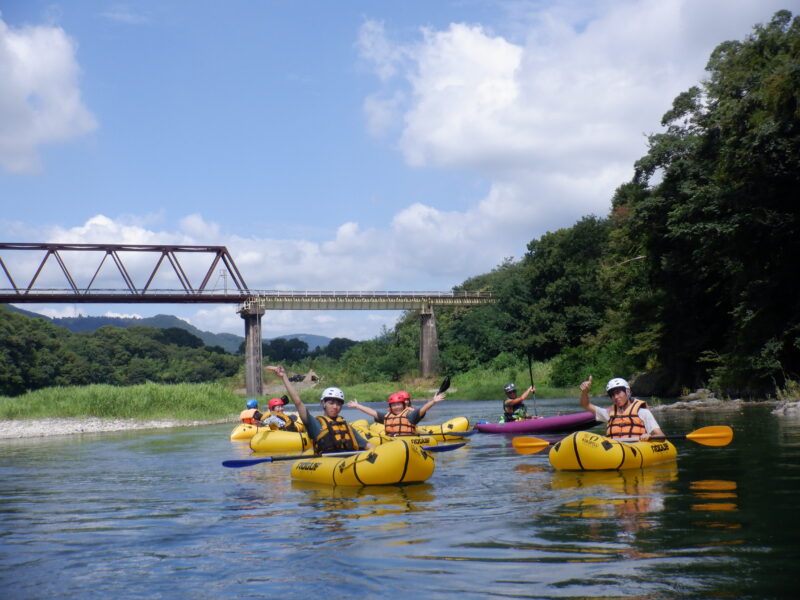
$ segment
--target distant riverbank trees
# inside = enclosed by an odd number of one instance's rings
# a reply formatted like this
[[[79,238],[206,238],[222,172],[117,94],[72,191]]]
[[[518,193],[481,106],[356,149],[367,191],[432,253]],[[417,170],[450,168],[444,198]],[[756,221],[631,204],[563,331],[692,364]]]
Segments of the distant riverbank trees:
[[[159,383],[193,383],[208,382],[235,375],[241,366],[241,357],[229,354],[217,347],[205,347],[201,339],[182,329],[176,328],[161,329],[144,326],[124,328],[106,326],[89,333],[74,333],[41,319],[18,314],[0,306],[0,395],[13,396],[44,387],[94,384],[133,385],[149,381]]]
[[[586,217],[574,225],[532,240],[521,261],[507,260],[490,273],[468,279],[459,289],[495,291],[499,301],[491,306],[445,309],[436,312],[442,369],[452,374],[490,362],[503,353],[551,360],[550,377],[553,385],[574,385],[592,373],[597,380],[613,376],[636,378],[639,393],[669,395],[704,385],[724,395],[770,395],[800,377],[800,297],[796,292],[796,257],[800,255],[800,213],[797,199],[800,177],[800,18],[781,10],[765,25],[758,25],[745,40],[720,43],[708,60],[706,81],[678,95],[662,120],[663,132],[649,136],[649,152],[636,163],[634,178],[616,189],[607,218]],[[417,317],[409,312],[395,327],[391,352],[402,359],[416,342]]]

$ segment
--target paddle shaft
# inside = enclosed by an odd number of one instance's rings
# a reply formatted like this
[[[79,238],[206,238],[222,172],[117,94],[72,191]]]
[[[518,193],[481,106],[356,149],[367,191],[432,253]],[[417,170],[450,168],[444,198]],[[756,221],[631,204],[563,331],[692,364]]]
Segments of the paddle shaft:
[[[535,388],[533,376],[532,371],[532,360],[530,354],[528,354],[529,372],[531,384],[531,388]],[[534,390],[533,394],[533,398],[534,412],[535,416],[538,416],[538,413],[536,403],[536,394]]]
[[[717,447],[729,445],[733,437],[733,430],[728,426],[707,426],[686,434],[658,436],[651,437],[648,441],[657,441],[669,439],[688,439],[702,445]],[[523,454],[536,453],[559,441],[549,441],[529,436],[517,437],[512,439],[512,444],[516,451]],[[633,438],[613,440],[620,442],[636,442],[641,440]]]
[[[231,468],[240,468],[268,462],[274,462],[325,457],[347,457],[357,455],[366,452],[370,450],[364,450],[362,451],[351,451],[322,454],[277,456],[251,459],[235,459],[223,461],[221,465]],[[434,446],[422,446],[421,448],[429,452],[445,452],[454,450],[464,446],[467,442],[459,442],[461,443],[445,444]]]

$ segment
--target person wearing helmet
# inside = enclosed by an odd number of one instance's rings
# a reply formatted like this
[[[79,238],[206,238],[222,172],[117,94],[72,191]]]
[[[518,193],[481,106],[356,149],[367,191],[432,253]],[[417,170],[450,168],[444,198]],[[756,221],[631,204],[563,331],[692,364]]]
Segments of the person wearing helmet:
[[[446,398],[446,393],[437,394],[423,406],[416,409],[410,406],[410,396],[405,390],[391,394],[388,398],[389,411],[381,416],[373,409],[359,404],[356,399],[348,403],[348,407],[356,408],[373,417],[375,422],[384,424],[386,434],[390,436],[407,435],[413,435],[417,434],[416,425],[433,405],[438,403]]]
[[[261,412],[258,411],[258,404],[257,399],[251,398],[246,401],[246,409],[240,412],[240,418],[243,423],[248,424],[261,425],[261,421],[263,416]]]
[[[352,428],[340,414],[345,398],[342,390],[335,387],[328,387],[323,391],[320,401],[324,414],[314,417],[310,413],[289,380],[285,370],[282,366],[268,366],[267,369],[273,372],[282,379],[288,393],[296,408],[301,420],[314,444],[315,451],[320,454],[363,449],[370,449],[374,446],[366,440]]]
[[[517,397],[517,391],[514,382],[509,382],[504,387],[504,392],[506,396],[503,402],[503,414],[500,420],[501,423],[528,419],[527,410],[524,401],[531,393],[535,393],[535,386],[530,386],[521,396]]]
[[[646,441],[654,437],[663,437],[664,434],[645,402],[631,396],[631,388],[627,381],[621,378],[613,378],[606,384],[606,391],[613,404],[607,409],[596,406],[589,401],[589,393],[592,383],[592,375],[580,385],[581,393],[580,400],[583,408],[594,413],[596,420],[607,422],[606,436],[618,439],[622,438]]]
[[[285,403],[284,398],[273,398],[268,402],[269,412],[264,414],[262,418],[263,425],[267,425],[273,430],[278,429],[295,432],[304,430],[302,423],[298,423],[299,417],[285,413],[283,408]]]

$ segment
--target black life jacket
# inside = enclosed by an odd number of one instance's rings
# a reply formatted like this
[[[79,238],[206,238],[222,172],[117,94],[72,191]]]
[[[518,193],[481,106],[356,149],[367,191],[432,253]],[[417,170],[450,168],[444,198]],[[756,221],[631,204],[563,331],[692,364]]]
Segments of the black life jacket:
[[[320,423],[322,428],[319,434],[314,441],[316,452],[320,454],[343,451],[358,450],[358,443],[353,430],[340,415],[334,420],[326,416],[321,415],[315,417]]]

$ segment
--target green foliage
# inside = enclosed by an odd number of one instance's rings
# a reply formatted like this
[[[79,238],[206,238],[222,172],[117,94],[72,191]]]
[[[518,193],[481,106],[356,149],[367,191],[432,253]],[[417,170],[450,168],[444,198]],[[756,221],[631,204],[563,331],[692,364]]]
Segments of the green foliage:
[[[671,381],[694,388],[710,377],[721,392],[761,393],[800,373],[800,306],[794,294],[795,258],[800,252],[800,228],[796,199],[800,183],[800,76],[797,66],[800,53],[800,20],[781,10],[767,26],[757,26],[747,40],[720,43],[708,62],[709,79],[677,97],[662,122],[667,131],[650,137],[650,152],[637,163],[634,180],[616,192],[612,217],[616,230],[611,236],[610,254],[621,267],[603,274],[611,292],[621,300],[601,338],[629,335],[640,368],[655,367],[663,370]],[[698,359],[709,354],[718,357],[713,365]],[[635,255],[644,260],[621,264]]]
[[[241,365],[241,358],[222,352],[205,350],[200,339],[184,330],[176,328],[162,330],[146,326],[134,326],[124,329],[112,326],[105,326],[93,332],[72,333],[43,319],[27,317],[0,306],[0,394],[15,395],[50,386],[93,384],[130,385],[149,381],[167,383],[212,381],[235,374]]]
[[[609,302],[598,284],[599,267],[608,243],[610,227],[608,221],[592,217],[585,217],[571,227],[550,233],[528,243],[528,252],[523,261],[520,276],[520,288],[504,295],[502,301],[508,312],[516,319],[521,340],[519,349],[541,358],[550,358],[559,353],[563,348],[579,344],[585,336],[596,333],[603,320],[603,315]]]
[[[289,339],[279,338],[275,338],[263,343],[262,344],[262,353],[265,358],[274,363],[293,362],[297,361],[308,355],[308,344],[295,338]]]
[[[607,381],[614,377],[622,377],[629,380],[637,373],[626,351],[626,342],[621,338],[607,343],[586,345],[565,349],[552,362],[550,380],[551,384],[558,387],[576,387],[591,375],[595,381]]]
[[[182,420],[209,420],[229,418],[241,409],[242,399],[220,384],[190,384],[162,385],[148,383],[140,385],[121,387],[99,384],[76,387],[53,386],[14,397],[0,397],[0,419],[71,417],[93,416],[100,418],[173,419]]]

